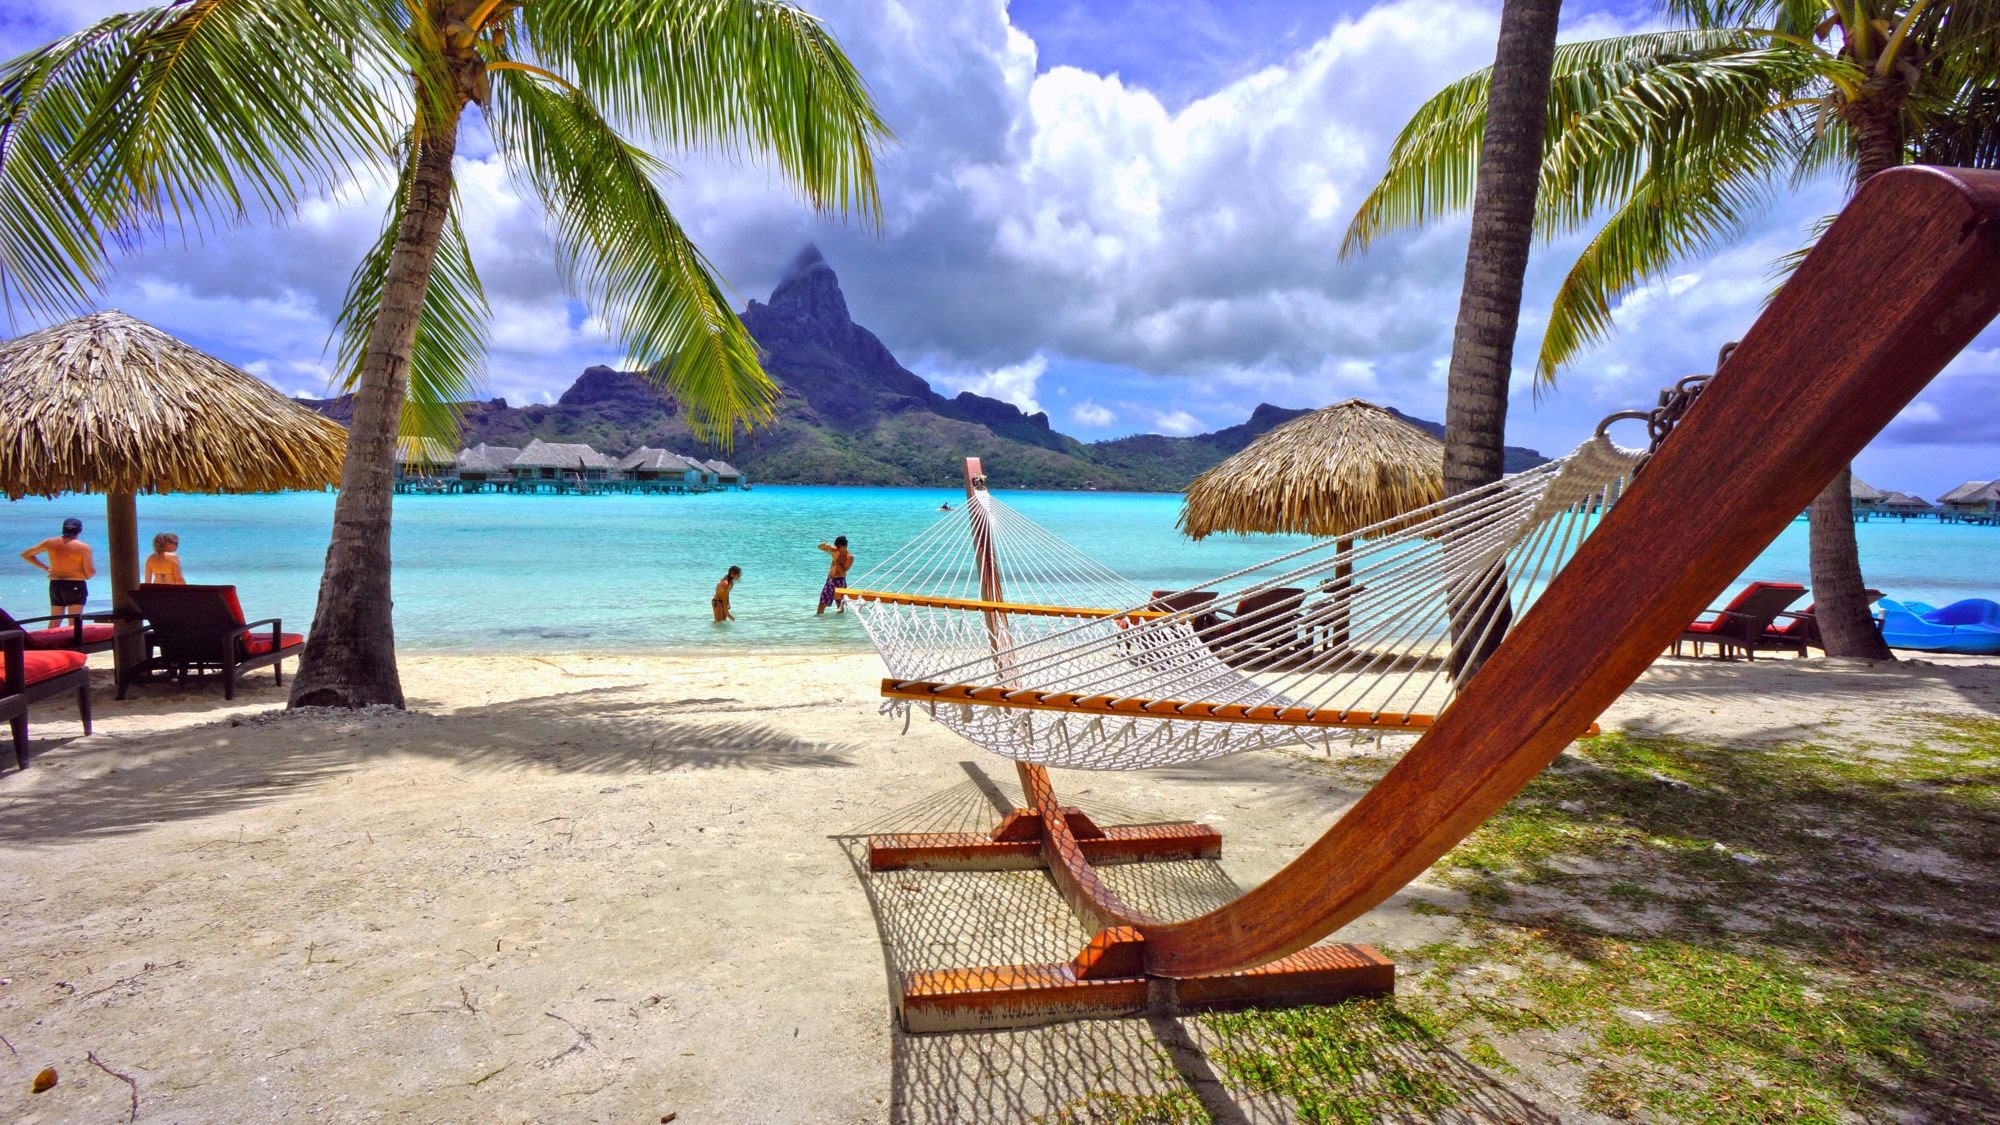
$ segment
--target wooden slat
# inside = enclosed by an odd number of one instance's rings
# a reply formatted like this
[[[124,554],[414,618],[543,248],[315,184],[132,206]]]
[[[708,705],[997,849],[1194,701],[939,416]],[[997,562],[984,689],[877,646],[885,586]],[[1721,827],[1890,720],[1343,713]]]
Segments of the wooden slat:
[[[1084,619],[1123,618],[1133,620],[1151,620],[1173,616],[1175,611],[1129,610],[1017,603],[999,600],[973,599],[917,595],[884,591],[844,588],[837,592],[847,598],[881,603],[996,613],[1023,616],[1045,616]]]
[[[968,703],[973,705],[1123,717],[1150,716],[1195,721],[1338,728],[1422,731],[1432,727],[1436,716],[1422,713],[1317,710],[1301,707],[1256,706],[1099,695],[1082,696],[1073,693],[1022,691],[1002,687],[884,679],[880,691],[882,697],[928,703]]]
[[[1040,833],[1025,839],[996,840],[990,833],[951,832],[874,835],[868,838],[868,866],[875,871],[906,869],[939,870],[1025,870],[1043,866]],[[1223,836],[1212,827],[1196,823],[1170,824],[1107,827],[1101,837],[1077,840],[1085,859],[1096,865],[1150,861],[1220,859]]]

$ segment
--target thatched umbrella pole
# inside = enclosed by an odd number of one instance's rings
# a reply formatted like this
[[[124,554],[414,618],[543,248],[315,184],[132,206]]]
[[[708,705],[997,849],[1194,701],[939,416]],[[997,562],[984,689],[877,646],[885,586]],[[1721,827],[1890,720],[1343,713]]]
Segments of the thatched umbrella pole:
[[[113,489],[106,494],[106,539],[110,566],[113,606],[115,615],[114,664],[121,669],[135,666],[143,657],[139,611],[134,592],[140,577],[136,504],[136,494],[128,489]]]

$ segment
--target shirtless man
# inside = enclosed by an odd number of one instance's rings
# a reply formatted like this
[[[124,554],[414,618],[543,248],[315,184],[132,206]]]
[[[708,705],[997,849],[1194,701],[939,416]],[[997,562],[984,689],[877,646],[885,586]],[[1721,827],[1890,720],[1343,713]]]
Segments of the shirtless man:
[[[63,522],[61,538],[49,538],[22,552],[20,557],[48,572],[52,627],[61,629],[67,616],[81,617],[88,597],[87,580],[95,575],[92,548],[78,538],[82,529],[81,520],[69,518]],[[45,553],[49,556],[46,564],[36,557]]]
[[[836,605],[838,613],[844,613],[844,598],[836,592],[844,586],[847,575],[854,561],[854,557],[847,549],[847,537],[839,536],[831,544],[821,543],[817,548],[831,555],[828,574],[819,596],[817,614],[823,614],[828,605]]]

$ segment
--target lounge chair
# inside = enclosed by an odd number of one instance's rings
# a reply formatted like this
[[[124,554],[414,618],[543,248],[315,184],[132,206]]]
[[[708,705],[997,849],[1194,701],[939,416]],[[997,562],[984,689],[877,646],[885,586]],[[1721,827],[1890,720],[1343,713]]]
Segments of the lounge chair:
[[[145,657],[119,676],[118,699],[124,699],[129,684],[168,671],[184,682],[190,672],[213,671],[222,675],[226,699],[232,699],[240,673],[268,665],[273,667],[276,683],[283,685],[281,660],[301,654],[304,635],[282,632],[280,618],[246,622],[233,585],[176,585],[142,584],[133,593],[147,624],[142,634]]]
[[[1202,638],[1216,653],[1232,663],[1260,663],[1300,651],[1309,644],[1300,634],[1299,615],[1308,592],[1300,588],[1284,587],[1264,591],[1241,598],[1233,611],[1216,611],[1216,626],[1202,633]]]
[[[1722,609],[1709,611],[1710,616],[1690,624],[1673,643],[1673,651],[1678,657],[1683,642],[1694,642],[1699,657],[1702,644],[1715,644],[1726,658],[1731,648],[1741,651],[1754,662],[1756,646],[1780,613],[1806,591],[1802,585],[1790,583],[1751,582]]]
[[[74,690],[77,694],[78,710],[85,734],[93,730],[86,657],[82,652],[30,648],[24,630],[0,630],[0,717],[8,718],[18,767],[25,770],[29,763],[27,714],[30,704]]]
[[[26,648],[32,650],[64,650],[88,654],[111,650],[114,646],[115,616],[110,614],[88,615],[75,618],[44,617],[16,619],[0,608],[0,631],[19,630],[24,634]],[[52,625],[58,619],[69,622],[62,626]]]
[[[1191,611],[1190,623],[1197,633],[1211,628],[1218,622],[1212,610],[1217,594],[1212,591],[1180,591],[1152,590],[1150,608],[1167,612]]]
[[[1755,646],[1755,651],[1791,651],[1802,657],[1806,656],[1808,647],[1825,649],[1816,618],[1816,602],[1799,611],[1786,611],[1779,613],[1773,625],[1760,636]],[[1867,600],[1872,603],[1884,597],[1882,592],[1871,588],[1866,591]],[[1879,632],[1880,621],[1876,623]]]

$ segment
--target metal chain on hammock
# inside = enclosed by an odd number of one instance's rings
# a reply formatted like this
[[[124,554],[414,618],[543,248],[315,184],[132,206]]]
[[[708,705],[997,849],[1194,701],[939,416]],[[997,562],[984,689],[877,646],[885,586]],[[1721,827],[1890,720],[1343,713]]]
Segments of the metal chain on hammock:
[[[1649,442],[1646,450],[1633,470],[1634,477],[1642,471],[1715,375],[1707,374],[1689,376],[1660,391],[1657,404],[1652,410],[1627,410],[1614,413],[1601,420],[1596,429],[1596,435],[1602,439],[1611,423],[1622,420],[1641,420],[1647,423]],[[1720,349],[1716,366],[1718,374],[1740,341],[1731,341]]]

